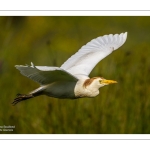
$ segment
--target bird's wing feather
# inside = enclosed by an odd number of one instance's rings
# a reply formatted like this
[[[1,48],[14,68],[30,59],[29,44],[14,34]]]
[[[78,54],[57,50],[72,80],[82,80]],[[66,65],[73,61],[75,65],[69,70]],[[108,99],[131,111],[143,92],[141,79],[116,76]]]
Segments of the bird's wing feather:
[[[31,79],[36,82],[37,82],[42,85],[49,84],[53,82],[60,81],[77,81],[77,78],[72,75],[66,71],[58,67],[54,67],[40,66],[34,66],[32,62],[31,65],[32,66],[25,65],[27,66],[18,65],[14,66],[19,70],[20,70],[21,74]]]
[[[101,36],[89,42],[85,45],[81,47],[81,49],[67,60],[60,68],[61,68],[72,74],[77,77],[80,75],[88,76],[92,70],[100,60],[101,60],[111,53],[112,51],[117,49],[125,43],[127,36],[127,32],[119,34],[111,35],[113,34]]]

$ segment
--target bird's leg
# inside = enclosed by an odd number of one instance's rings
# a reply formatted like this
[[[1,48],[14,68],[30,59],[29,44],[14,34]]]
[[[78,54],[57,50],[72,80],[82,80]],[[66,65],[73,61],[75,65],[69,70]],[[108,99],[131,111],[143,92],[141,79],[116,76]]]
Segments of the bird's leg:
[[[12,103],[12,105],[16,105],[17,103],[22,101],[25,100],[29,99],[34,97],[33,94],[17,94],[17,96]]]
[[[12,105],[16,105],[17,103],[31,98],[41,95],[43,95],[43,92],[45,88],[43,85],[42,87],[40,87],[36,89],[28,94],[17,94],[17,96],[12,103]]]

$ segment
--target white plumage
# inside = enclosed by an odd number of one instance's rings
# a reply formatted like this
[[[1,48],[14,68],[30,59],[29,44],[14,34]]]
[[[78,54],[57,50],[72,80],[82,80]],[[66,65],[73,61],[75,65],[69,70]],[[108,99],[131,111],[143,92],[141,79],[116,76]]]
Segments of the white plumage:
[[[97,38],[92,40],[85,45],[81,47],[81,49],[76,53],[70,57],[67,61],[63,63],[61,67],[36,66],[32,63],[31,62],[31,66],[25,65],[27,66],[18,65],[14,66],[20,71],[22,75],[26,76],[34,81],[39,83],[41,86],[37,89],[33,91],[28,94],[18,94],[17,98],[15,98],[13,104],[15,104],[23,100],[24,100],[37,96],[45,94],[46,95],[51,97],[62,98],[69,98],[74,99],[72,98],[89,97],[94,97],[99,94],[99,88],[105,85],[107,85],[111,83],[116,83],[116,81],[111,80],[107,80],[99,77],[91,78],[91,80],[88,76],[97,63],[115,50],[117,49],[125,43],[127,36],[127,32],[119,34],[112,35],[112,34],[101,36]]]
[[[118,49],[119,47],[123,45],[126,40],[127,36],[127,32],[125,33],[118,34],[112,35],[113,34],[103,36],[98,38],[94,39],[86,44],[87,45],[82,46],[80,50],[75,54],[68,59],[60,68],[61,68],[74,75],[83,75],[88,76],[97,63],[108,55],[114,50]]]

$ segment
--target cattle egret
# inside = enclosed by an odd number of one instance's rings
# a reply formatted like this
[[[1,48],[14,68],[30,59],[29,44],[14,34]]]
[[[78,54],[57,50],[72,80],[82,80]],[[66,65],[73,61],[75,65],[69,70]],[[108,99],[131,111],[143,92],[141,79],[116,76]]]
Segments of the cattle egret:
[[[17,65],[15,66],[20,72],[23,75],[40,84],[40,87],[36,89],[28,94],[18,94],[17,96],[12,103],[14,105],[21,101],[29,99],[38,96],[42,95],[46,95],[51,97],[63,99],[73,99],[85,97],[94,97],[98,95],[99,93],[99,88],[110,84],[117,83],[116,81],[112,80],[107,80],[102,77],[97,77],[89,78],[89,74],[99,61],[100,61],[115,50],[122,46],[125,42],[127,37],[127,32],[123,33],[114,35],[112,34],[101,36],[97,38],[92,40],[85,45],[81,47],[78,52],[71,56],[67,61],[63,63],[61,67],[38,66],[35,66],[31,61],[31,66],[27,65],[25,66],[21,65]]]

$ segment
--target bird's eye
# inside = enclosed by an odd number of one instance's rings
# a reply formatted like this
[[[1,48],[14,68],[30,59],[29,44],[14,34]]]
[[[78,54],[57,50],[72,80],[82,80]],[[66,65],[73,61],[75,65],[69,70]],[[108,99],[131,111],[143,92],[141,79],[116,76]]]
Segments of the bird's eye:
[[[100,85],[102,82],[102,80],[99,80]]]

